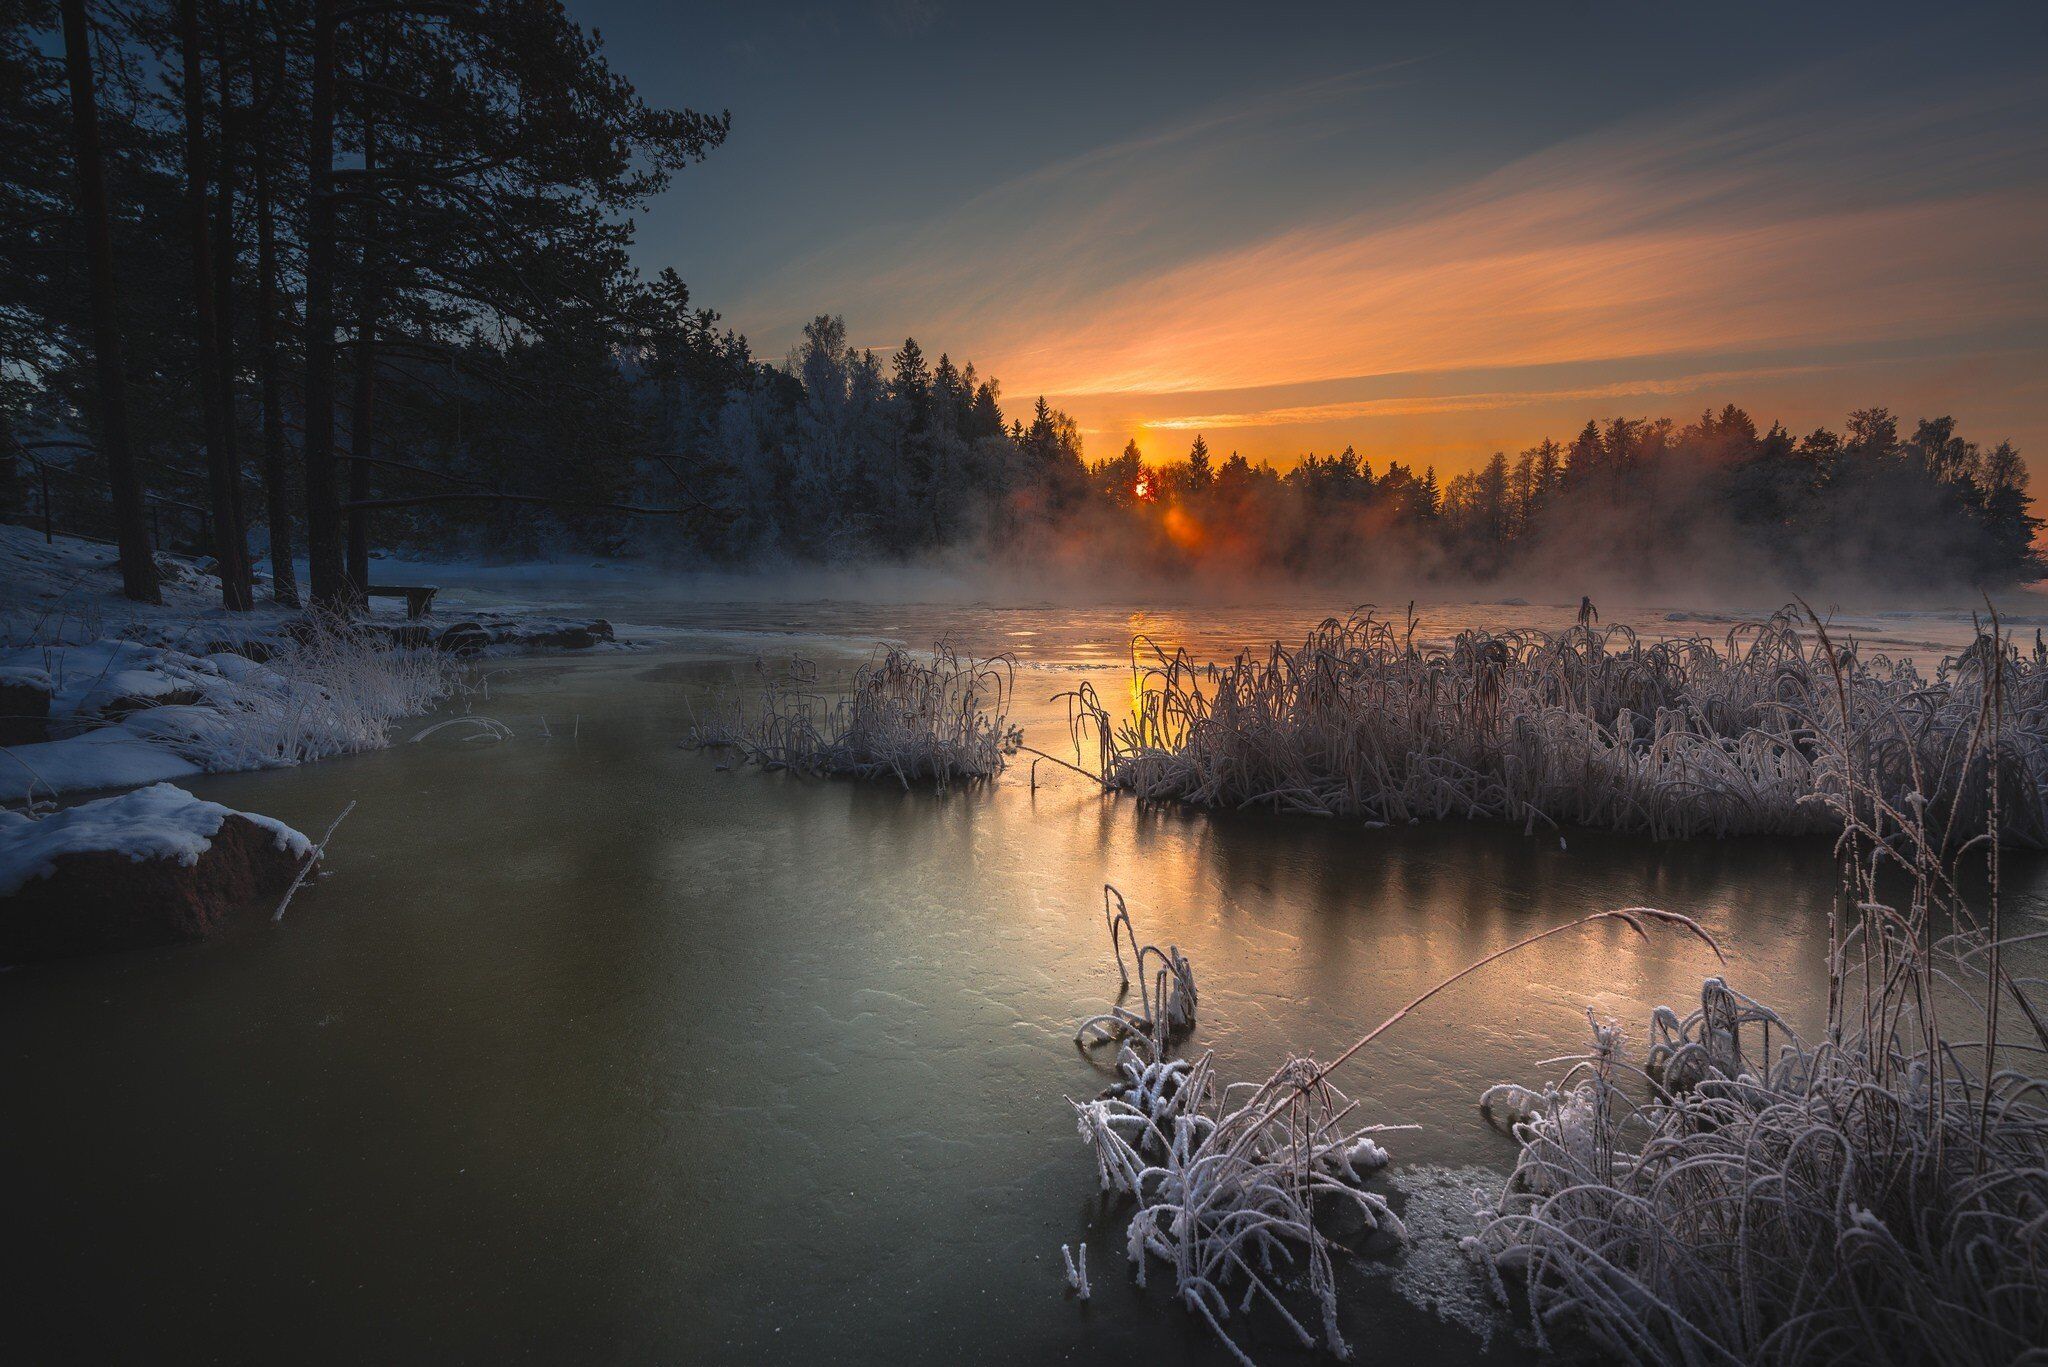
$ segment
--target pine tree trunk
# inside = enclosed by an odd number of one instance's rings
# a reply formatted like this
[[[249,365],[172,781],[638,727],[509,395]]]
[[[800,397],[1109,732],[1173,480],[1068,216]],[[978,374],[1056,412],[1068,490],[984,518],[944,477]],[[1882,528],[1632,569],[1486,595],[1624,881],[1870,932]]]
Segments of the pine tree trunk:
[[[221,386],[221,356],[210,240],[203,80],[197,0],[178,0],[178,18],[182,59],[187,224],[192,258],[198,372],[214,541],[224,607],[240,611],[254,606],[248,572],[246,539],[238,514],[235,471],[227,431],[227,412]]]
[[[159,603],[161,596],[149,538],[143,484],[132,454],[126,402],[124,364],[116,309],[111,226],[106,194],[93,70],[84,0],[62,0],[61,9],[70,100],[78,208],[85,232],[96,381],[98,445],[106,461],[111,488],[124,595],[138,602]]]
[[[354,393],[351,414],[351,452],[347,525],[347,567],[351,589],[366,602],[369,585],[368,511],[361,506],[370,496],[370,476],[374,437],[375,335],[378,317],[378,274],[380,263],[376,243],[375,201],[368,185],[377,160],[376,123],[364,120],[364,162],[366,194],[361,202],[361,233],[363,244],[360,265],[361,279],[355,357]]]
[[[216,306],[219,380],[224,418],[224,447],[231,478],[230,487],[234,526],[238,529],[243,581],[253,603],[253,564],[246,549],[248,524],[239,447],[234,281],[238,258],[234,236],[239,137],[231,86],[226,17],[220,8],[222,0],[215,0],[214,44],[219,102],[219,150],[214,180],[213,279]]]
[[[0,410],[0,517],[26,513],[25,499],[21,492],[17,451],[17,440],[4,410]]]
[[[334,375],[335,353],[333,293],[336,258],[336,214],[333,194],[335,21],[335,0],[314,0],[311,69],[305,328],[306,373],[303,449],[312,601],[329,607],[345,605],[347,595],[334,450]]]
[[[370,461],[374,432],[374,332],[377,318],[373,301],[364,300],[355,349],[354,390],[352,408],[349,504],[346,526],[348,580],[353,593],[366,599],[369,586],[368,512],[362,505],[370,496]]]
[[[292,522],[287,480],[288,451],[284,420],[278,316],[276,246],[267,136],[259,128],[252,142],[258,261],[258,339],[263,441],[263,479],[266,500],[274,601],[293,607],[300,605],[292,556]]]

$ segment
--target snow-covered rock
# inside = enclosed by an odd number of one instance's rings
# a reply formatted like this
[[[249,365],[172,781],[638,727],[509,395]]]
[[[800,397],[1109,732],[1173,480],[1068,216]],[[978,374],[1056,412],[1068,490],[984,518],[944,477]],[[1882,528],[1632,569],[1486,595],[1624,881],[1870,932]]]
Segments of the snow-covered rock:
[[[105,639],[68,645],[54,644],[0,651],[0,714],[15,716],[6,681],[18,679],[43,686],[42,718],[0,753],[0,801],[17,802],[71,792],[134,786],[236,766],[208,762],[228,718],[257,700],[278,695],[285,685],[274,673],[239,656],[224,654],[205,657],[125,640]]]
[[[435,642],[440,650],[458,654],[507,653],[518,650],[587,650],[619,644],[609,621],[526,615],[481,614],[445,628]]]
[[[0,810],[0,962],[22,962],[203,937],[243,910],[275,904],[314,850],[307,837],[278,821],[207,802],[166,782],[35,818]]]
[[[111,638],[73,644],[39,645],[0,651],[0,679],[17,674],[40,674],[49,684],[48,718],[57,723],[114,719],[158,705],[198,702],[220,681],[220,670],[212,660],[174,649],[148,645],[130,640]]]

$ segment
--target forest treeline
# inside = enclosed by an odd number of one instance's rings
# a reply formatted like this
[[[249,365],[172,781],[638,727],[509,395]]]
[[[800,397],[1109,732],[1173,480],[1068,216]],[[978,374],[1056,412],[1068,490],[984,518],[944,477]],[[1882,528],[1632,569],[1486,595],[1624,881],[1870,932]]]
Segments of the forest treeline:
[[[1198,435],[1187,457],[1147,471],[1133,444],[1118,459],[1091,467],[1099,497],[1136,515],[1150,557],[1182,566],[1260,564],[1311,577],[1332,566],[1405,567],[1422,576],[1482,581],[1517,574],[1597,576],[1609,583],[1789,585],[1848,583],[1901,588],[2010,583],[2040,577],[2027,469],[2009,440],[1987,450],[1959,435],[1953,417],[1919,420],[1909,432],[1883,407],[1852,412],[1839,432],[1824,426],[1796,439],[1777,423],[1762,431],[1748,413],[1732,403],[1681,425],[1668,418],[1589,420],[1569,443],[1548,439],[1440,483],[1434,470],[1391,461],[1380,472],[1349,447],[1335,455],[1307,455],[1286,472],[1233,455],[1218,462]]]
[[[635,395],[711,326],[673,273],[647,280],[628,261],[633,213],[726,137],[730,117],[649,106],[606,61],[599,40],[548,0],[0,0],[0,511],[48,508],[71,529],[115,538],[129,596],[156,598],[153,543],[205,550],[218,562],[224,603],[243,608],[253,600],[252,543],[267,545],[275,595],[298,601],[294,557],[304,554],[313,599],[343,604],[368,583],[370,547],[425,523],[428,510],[576,514],[628,495],[637,459],[664,463]],[[671,483],[645,517],[707,511],[687,471],[669,460]]]
[[[1184,457],[1148,467],[1135,447],[1091,463],[1074,422],[1041,399],[1010,414],[995,378],[908,341],[886,355],[850,345],[843,321],[821,315],[785,359],[762,359],[669,269],[647,277],[631,264],[632,216],[726,138],[731,116],[651,106],[607,63],[601,43],[552,0],[0,0],[0,515],[118,541],[130,595],[153,597],[153,545],[214,556],[230,607],[254,601],[254,559],[266,558],[275,597],[343,602],[369,585],[375,547],[498,556],[608,552],[714,565],[913,559],[959,547],[1061,554],[1168,575],[1490,577],[1543,570],[1637,575],[1712,562],[1798,583],[1835,576],[1902,586],[2006,583],[2039,575],[2026,469],[2010,442],[1980,448],[1944,416],[1907,427],[1881,408],[1798,438],[1730,406],[1687,423],[1615,417],[1448,480],[1398,460],[1310,454],[1285,469],[1214,454],[1198,435]]]

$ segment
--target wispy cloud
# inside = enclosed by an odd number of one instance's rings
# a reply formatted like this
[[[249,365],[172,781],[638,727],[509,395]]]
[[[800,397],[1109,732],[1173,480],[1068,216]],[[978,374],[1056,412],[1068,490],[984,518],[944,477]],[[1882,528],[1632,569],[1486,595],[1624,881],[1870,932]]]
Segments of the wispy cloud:
[[[1398,86],[1408,61],[1353,69],[1226,99],[1185,118],[1154,126],[1007,177],[935,219],[891,225],[829,240],[764,279],[727,309],[742,325],[771,338],[790,335],[820,309],[844,313],[857,334],[899,338],[907,328],[962,340],[984,350],[999,344],[996,333],[1084,310],[1093,298],[1236,239],[1226,214],[1231,176],[1255,168],[1279,140],[1307,146],[1352,126],[1361,96]]]
[[[1426,191],[1395,192],[1369,176],[1336,184],[1332,148],[1361,137],[1404,72],[1376,69],[1249,97],[1021,175],[944,215],[883,239],[841,244],[795,266],[734,312],[744,324],[791,323],[821,306],[847,312],[857,334],[884,338],[915,331],[1003,377],[1010,395],[1044,393],[1105,428],[1291,427],[1431,414],[1506,412],[1547,402],[1668,394],[1735,382],[1781,382],[1831,367],[1818,359],[1852,347],[1949,337],[1963,347],[2026,337],[2048,352],[2048,92],[2007,89],[1940,102],[1879,100],[1861,93],[1853,73],[1820,72],[1769,90],[1723,95],[1677,115],[1633,119]],[[1467,371],[1503,372],[1509,382],[1462,394],[1357,397],[1350,377]],[[1177,414],[1192,395],[1293,386],[1292,402]],[[1287,157],[1326,178],[1256,201],[1264,164]],[[1661,378],[1676,357],[1699,361],[1689,378]],[[1766,370],[1744,364],[1758,355],[1790,358]]]
[[[1970,148],[1956,159],[1943,156],[1957,126],[1970,126],[1970,109],[1896,116],[1870,124],[1859,111],[1834,124],[1786,132],[1781,108],[1716,110],[1682,124],[1612,132],[1528,158],[1463,188],[1391,211],[1365,211],[1289,228],[1203,254],[1100,293],[1074,314],[997,323],[997,360],[1031,387],[1062,395],[1154,394],[1308,381],[1364,373],[1518,365],[1908,338],[2048,318],[2048,196],[2039,178],[1986,184],[1962,171],[2039,148]],[[1908,143],[1907,162],[1936,168],[1921,184],[1874,174]]]
[[[1831,365],[1799,365],[1725,370],[1563,389],[1521,390],[1388,397],[1147,419],[1142,426],[1152,430],[1199,431],[1328,424],[1350,420],[1512,410],[1563,402],[1591,402],[1619,398],[1673,396],[1696,393],[1748,381],[1777,381],[1839,368]]]

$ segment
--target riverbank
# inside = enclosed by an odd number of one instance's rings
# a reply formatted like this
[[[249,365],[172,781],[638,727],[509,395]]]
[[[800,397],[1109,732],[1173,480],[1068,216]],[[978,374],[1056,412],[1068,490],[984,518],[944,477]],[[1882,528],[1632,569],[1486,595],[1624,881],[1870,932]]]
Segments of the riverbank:
[[[207,568],[187,558],[159,555],[164,602],[146,606],[122,598],[112,547],[68,536],[47,540],[21,527],[0,527],[0,806],[22,811],[0,829],[0,865],[45,836],[35,818],[81,796],[190,781],[200,775],[284,767],[380,748],[390,742],[395,723],[453,702],[468,705],[479,660],[523,653],[633,650],[603,618],[555,616],[520,608],[430,610],[413,618],[399,601],[378,599],[358,618],[265,603],[247,614],[224,611]],[[163,856],[128,853],[153,846],[136,804],[115,804],[86,826],[97,842],[89,853],[159,864]],[[49,867],[0,892],[7,918],[27,899],[48,900]],[[202,916],[144,914],[144,923],[211,931],[227,914],[216,905]],[[95,944],[95,936],[83,932],[62,943]],[[134,936],[108,934],[105,944],[129,943]],[[146,879],[134,895],[153,894]]]

